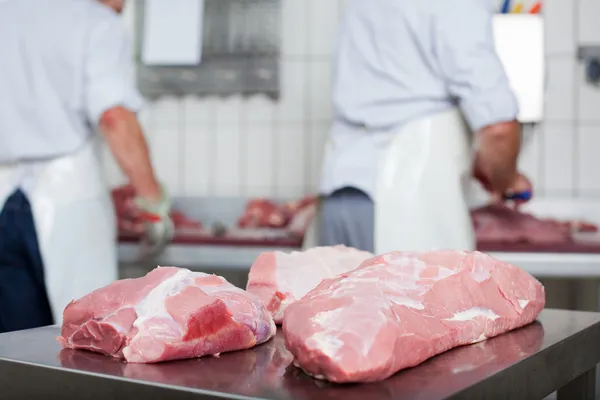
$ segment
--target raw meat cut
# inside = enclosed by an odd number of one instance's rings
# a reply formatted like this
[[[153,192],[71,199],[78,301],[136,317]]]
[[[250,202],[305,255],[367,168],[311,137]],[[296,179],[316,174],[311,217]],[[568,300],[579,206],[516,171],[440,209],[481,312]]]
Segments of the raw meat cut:
[[[250,270],[247,290],[259,297],[267,309],[272,315],[276,323],[281,323],[284,312],[289,304],[299,299],[319,284],[323,279],[332,278],[342,273],[350,271],[356,268],[365,260],[374,256],[370,253],[361,251],[341,245],[329,247],[319,247],[300,252],[295,251],[288,253],[278,251],[261,253],[255,261]]]
[[[238,227],[243,228],[261,228],[259,227],[279,228],[283,227],[287,222],[284,213],[277,204],[265,199],[256,199],[248,202],[244,214],[238,221]]]
[[[545,295],[543,286],[525,271],[479,252],[439,251],[423,253],[392,252],[367,260],[353,271],[323,282],[305,296],[288,307],[283,320],[283,330],[287,348],[295,356],[295,364],[314,377],[337,382],[361,382],[382,380],[402,369],[418,365],[429,358],[457,346],[476,343],[533,322],[545,306]]]
[[[121,280],[99,289],[68,305],[64,312],[61,336],[57,339],[64,348],[89,350],[136,363],[150,363],[178,359],[192,358],[249,348],[268,340],[277,332],[273,320],[258,298],[251,294],[234,286],[221,277],[174,267],[158,267],[142,278]]]
[[[550,244],[559,244],[571,242],[573,232],[593,232],[598,229],[594,225],[580,221],[561,221],[546,219],[539,219],[533,216],[502,205],[490,205],[473,211],[472,214],[477,240],[483,242]]]
[[[544,337],[544,329],[542,324],[536,321],[522,328],[501,336],[469,346],[464,346],[438,356],[431,362],[424,363],[417,368],[406,370],[383,381],[376,384],[348,385],[306,384],[307,379],[300,370],[289,369],[284,378],[284,386],[289,399],[300,400],[324,399],[329,400],[409,399],[419,400],[449,398],[471,386],[471,382],[480,382],[506,369],[507,365],[513,365],[528,358],[540,350]]]
[[[143,221],[140,211],[134,203],[135,194],[135,190],[130,184],[113,189],[112,194],[116,214],[119,233],[138,235],[143,234]],[[202,224],[187,217],[179,211],[173,210],[171,216],[176,230],[192,229],[197,230],[202,228]]]
[[[89,352],[66,349],[61,350],[59,355],[60,363],[63,368],[73,369],[102,374],[167,385],[180,386],[196,389],[219,388],[227,388],[227,392],[235,395],[248,396],[246,398],[259,398],[266,388],[283,391],[283,377],[286,372],[286,368],[293,362],[293,356],[285,348],[283,336],[279,333],[268,342],[245,351],[239,351],[223,354],[218,357],[206,357],[199,360],[190,360],[164,364],[153,364],[125,363],[114,360],[107,361],[105,356]]]
[[[249,201],[243,215],[238,221],[238,227],[246,229],[251,228],[277,228],[282,229],[292,225],[293,233],[304,232],[307,228],[311,218],[316,209],[317,197],[310,196],[299,200],[287,202],[281,205],[269,200],[263,199],[256,199]]]

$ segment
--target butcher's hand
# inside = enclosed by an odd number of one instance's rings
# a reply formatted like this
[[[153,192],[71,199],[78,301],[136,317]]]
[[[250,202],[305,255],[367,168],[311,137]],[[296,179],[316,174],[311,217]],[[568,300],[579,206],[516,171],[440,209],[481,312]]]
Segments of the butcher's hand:
[[[533,186],[530,180],[526,176],[521,173],[517,172],[509,182],[511,182],[503,193],[495,189],[487,177],[481,172],[476,163],[473,175],[478,182],[482,185],[485,190],[489,192],[492,197],[491,201],[494,203],[503,203],[513,196],[525,193],[529,193],[530,197],[522,198],[518,196],[510,200],[517,208],[530,200],[533,195]]]
[[[171,206],[171,200],[165,188],[161,186],[161,195],[158,200],[154,199],[152,200],[139,197],[135,199],[136,206],[140,209],[142,218],[144,222],[144,233],[141,242],[141,255],[143,258],[154,257],[160,254],[171,242],[174,236],[174,225],[170,216]]]
[[[530,201],[533,196],[533,186],[531,182],[524,174],[518,173],[513,180],[504,194],[503,192],[502,199],[503,201],[510,200],[517,208],[522,205]],[[518,196],[524,194],[529,194],[525,197]],[[512,197],[516,195],[516,197]]]

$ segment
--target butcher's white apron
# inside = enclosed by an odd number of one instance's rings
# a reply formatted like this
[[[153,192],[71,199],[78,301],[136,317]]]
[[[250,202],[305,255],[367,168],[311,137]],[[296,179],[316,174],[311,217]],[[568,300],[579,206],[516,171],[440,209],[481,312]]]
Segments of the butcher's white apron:
[[[475,239],[467,199],[472,173],[472,136],[459,110],[453,109],[412,121],[401,128],[396,134],[381,160],[375,198],[375,252],[379,254],[395,250],[422,251],[437,249],[475,250]]]
[[[46,287],[55,322],[61,324],[63,311],[69,302],[110,283],[118,278],[115,217],[108,189],[105,183],[95,141],[89,139],[84,146],[74,154],[32,165],[33,184],[25,190],[32,208],[40,250],[44,266]],[[5,198],[7,190],[13,183],[19,167],[15,165],[0,165],[0,192]]]
[[[303,239],[302,246],[301,245],[302,250],[307,250],[311,248],[317,247],[319,245],[318,238],[318,231],[319,219],[320,215],[319,204],[317,204],[317,209],[310,224],[309,225]]]

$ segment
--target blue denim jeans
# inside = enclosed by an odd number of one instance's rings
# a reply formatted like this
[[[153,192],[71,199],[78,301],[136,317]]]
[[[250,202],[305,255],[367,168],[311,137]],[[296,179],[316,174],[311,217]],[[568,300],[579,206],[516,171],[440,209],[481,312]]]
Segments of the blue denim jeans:
[[[39,248],[33,215],[29,201],[21,190],[17,190],[8,199],[0,213],[0,333],[40,327],[53,324],[53,319],[45,286],[43,264]]]
[[[332,246],[341,244],[365,251],[374,252],[374,204],[368,195],[357,189],[347,187],[321,199],[319,228],[318,229],[319,245],[324,246]]]

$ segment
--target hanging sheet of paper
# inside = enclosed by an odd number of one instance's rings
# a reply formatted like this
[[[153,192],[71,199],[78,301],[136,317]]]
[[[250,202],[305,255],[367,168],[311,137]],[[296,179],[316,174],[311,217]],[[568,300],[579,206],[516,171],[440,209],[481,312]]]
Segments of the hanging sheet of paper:
[[[515,14],[499,14],[494,16],[493,23],[496,51],[505,68],[510,83],[519,103],[520,112],[518,118],[521,123],[537,123],[542,121],[544,116],[545,56],[544,51],[545,47],[544,20],[541,15]]]
[[[202,43],[204,8],[204,0],[146,0],[145,5],[143,41],[142,46],[142,62],[147,65],[173,66],[192,65],[200,64],[202,57]]]

